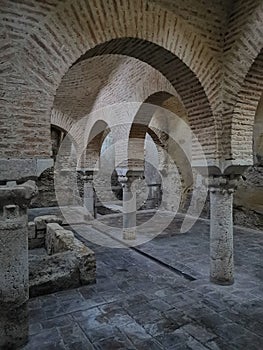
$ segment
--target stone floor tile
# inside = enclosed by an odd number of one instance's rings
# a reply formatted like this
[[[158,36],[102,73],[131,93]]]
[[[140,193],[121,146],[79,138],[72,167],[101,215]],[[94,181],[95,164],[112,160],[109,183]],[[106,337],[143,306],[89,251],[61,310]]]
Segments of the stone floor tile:
[[[150,340],[146,340],[142,342],[138,342],[136,345],[136,349],[139,350],[166,350],[161,346],[162,345],[155,340],[151,339]]]
[[[56,328],[52,328],[47,330],[42,330],[42,331],[34,335],[29,337],[29,341],[24,350],[48,349],[52,349],[52,346],[54,346],[54,349],[65,349],[64,344],[57,329]]]
[[[217,338],[216,334],[213,333],[205,328],[195,324],[187,324],[180,328],[182,329],[188,333],[190,335],[199,341],[204,344],[205,343],[214,339]]]
[[[118,328],[111,325],[107,325],[95,328],[87,328],[83,322],[79,322],[79,323],[81,327],[84,331],[91,343],[95,343],[108,338],[112,338],[117,334],[119,333],[119,329]]]
[[[41,323],[37,322],[39,323],[30,323],[29,326],[29,335],[33,335],[41,332],[42,330],[42,328]]]
[[[84,342],[75,342],[65,345],[65,349],[68,350],[93,350],[95,349],[91,343],[88,340]]]
[[[62,326],[58,327],[58,331],[62,339],[64,344],[68,346],[72,343],[82,343],[84,344],[89,342],[88,338],[78,324],[74,323],[76,324],[71,324],[64,326]]]
[[[55,318],[50,318],[41,322],[41,327],[44,329],[48,329],[56,327],[60,327],[67,326],[73,323],[72,317],[71,319],[68,315],[61,315],[63,316],[53,317]]]
[[[176,330],[170,333],[166,333],[162,334],[156,336],[155,339],[162,344],[162,345],[166,350],[171,349],[171,350],[175,348],[175,346],[180,345],[185,345],[186,343],[190,338],[189,334],[179,329],[176,329]]]
[[[119,324],[118,329],[125,334],[134,345],[136,345],[141,342],[144,341],[149,340],[152,338],[145,330],[145,329],[136,322],[135,321],[124,325],[120,325]]]
[[[180,328],[181,326],[182,325],[173,320],[169,318],[163,318],[160,320],[148,323],[144,323],[143,326],[147,332],[148,333],[155,337],[159,335],[163,335],[166,334],[171,333]]]
[[[114,337],[101,340],[101,341],[94,343],[94,346],[96,350],[136,350],[136,349],[134,346],[128,339],[125,335],[115,335]]]

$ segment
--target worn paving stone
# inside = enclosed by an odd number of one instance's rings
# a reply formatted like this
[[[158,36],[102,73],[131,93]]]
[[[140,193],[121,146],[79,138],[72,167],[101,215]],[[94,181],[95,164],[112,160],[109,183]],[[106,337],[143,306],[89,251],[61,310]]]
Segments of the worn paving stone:
[[[55,317],[51,319],[46,320],[41,322],[41,325],[42,329],[50,329],[56,327],[60,327],[67,326],[73,323],[72,318],[67,315],[63,315],[61,316]]]
[[[42,330],[42,328],[41,323],[30,323],[29,326],[29,334],[30,336],[41,332]]]
[[[200,326],[195,324],[187,324],[182,327],[181,328],[193,337],[198,340],[202,343],[205,343],[214,339],[217,338],[216,334],[215,334]]]
[[[52,349],[53,345],[54,349],[65,349],[63,341],[60,336],[58,331],[55,327],[51,329],[45,330],[41,331],[41,332],[29,337],[29,341],[27,345],[23,348],[26,350],[45,349]]]
[[[119,331],[120,330],[116,327],[109,325],[99,327],[95,328],[91,328],[87,327],[87,329],[82,322],[78,323],[80,324],[86,335],[91,342],[94,343],[98,342],[105,339],[114,337]]]
[[[89,340],[83,331],[78,324],[68,324],[70,325],[63,326],[58,328],[59,333],[62,339],[64,344],[69,347],[72,343],[77,344],[75,343],[87,344],[91,344],[89,341]]]
[[[149,340],[152,338],[145,330],[145,329],[136,322],[134,321],[133,321],[130,323],[118,326],[118,327],[129,339],[134,345],[138,345],[137,344],[142,342],[143,341]]]
[[[125,335],[121,334],[115,334],[114,337],[105,339],[95,343],[94,344],[95,349],[100,350],[114,350],[136,350],[136,348],[129,340]]]
[[[189,342],[190,337],[188,333],[185,332],[179,328],[170,333],[161,334],[156,336],[155,339],[161,343],[164,348],[168,350],[173,349],[178,345],[185,345],[188,340]]]
[[[88,341],[82,342],[77,341],[79,342],[74,342],[67,345],[65,345],[65,349],[68,350],[95,350],[94,346]]]

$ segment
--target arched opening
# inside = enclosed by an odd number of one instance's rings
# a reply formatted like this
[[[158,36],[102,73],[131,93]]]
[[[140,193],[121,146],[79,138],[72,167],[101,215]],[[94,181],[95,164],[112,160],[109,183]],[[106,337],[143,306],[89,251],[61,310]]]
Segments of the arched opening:
[[[234,197],[234,221],[240,225],[258,229],[263,229],[263,178],[263,96],[262,94],[260,100],[257,105],[253,128],[253,158],[254,164],[247,168],[243,175],[243,181],[240,182]]]

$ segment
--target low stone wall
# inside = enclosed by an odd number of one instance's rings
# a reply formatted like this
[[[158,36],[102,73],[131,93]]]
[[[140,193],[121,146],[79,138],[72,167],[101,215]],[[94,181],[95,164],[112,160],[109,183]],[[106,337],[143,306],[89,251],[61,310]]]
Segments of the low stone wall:
[[[79,272],[79,278],[80,284],[89,284],[95,281],[95,275],[96,267],[95,256],[94,252],[77,239],[72,232],[73,231],[66,230],[57,223],[51,223],[47,225],[47,231],[45,243],[45,247],[48,254],[52,255],[69,251],[74,254]]]
[[[95,283],[96,279],[96,262],[94,252],[77,239],[71,231],[67,230],[60,226],[61,220],[52,214],[51,216],[44,216],[35,218],[34,222],[29,224],[30,235],[29,236],[29,246],[32,250],[29,250],[29,273],[30,297],[37,296],[71,288],[75,288],[84,285]]]
[[[28,239],[29,249],[31,249],[40,248],[45,246],[45,240],[47,224],[50,223],[55,223],[62,224],[62,219],[57,217],[56,215],[43,215],[45,216],[40,216],[35,218],[33,222],[29,222],[28,225]]]

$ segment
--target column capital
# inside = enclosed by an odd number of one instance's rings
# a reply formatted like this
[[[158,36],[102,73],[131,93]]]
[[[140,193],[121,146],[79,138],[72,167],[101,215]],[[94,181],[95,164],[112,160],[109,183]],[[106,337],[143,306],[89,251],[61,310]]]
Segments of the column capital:
[[[118,179],[121,184],[125,185],[127,183],[131,183],[136,179],[143,179],[144,177],[144,173],[143,171],[139,171],[125,170],[127,171],[118,172]]]
[[[93,181],[95,173],[95,171],[93,170],[81,169],[77,169],[78,174],[81,176],[84,181],[89,182]]]
[[[223,194],[225,193],[229,193],[230,194],[234,192],[237,187],[239,181],[241,177],[241,175],[233,175],[234,174],[227,176],[228,175],[213,176],[209,176],[208,179],[208,183],[209,191],[213,193],[214,192],[219,192]]]
[[[132,184],[134,180],[141,178],[143,178],[143,176],[137,176],[131,175],[129,176],[118,176],[118,180],[121,184],[122,188],[125,189],[130,190]]]
[[[14,205],[14,204],[24,208],[28,207],[28,206],[33,198],[37,196],[38,192],[37,186],[36,185],[34,181],[30,180],[26,182],[18,185],[15,181],[9,182],[8,181],[6,185],[0,186],[0,200],[1,206],[9,205],[10,204]]]

